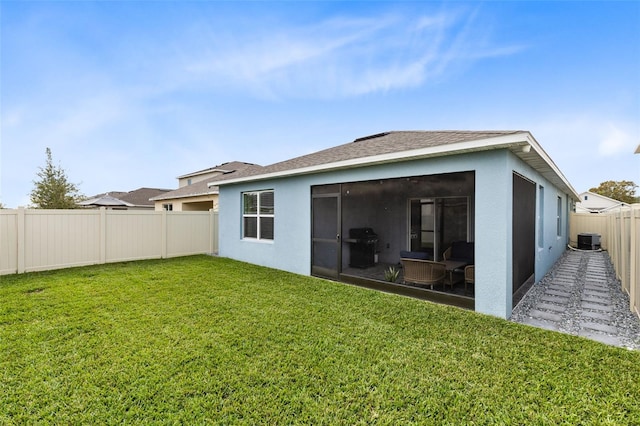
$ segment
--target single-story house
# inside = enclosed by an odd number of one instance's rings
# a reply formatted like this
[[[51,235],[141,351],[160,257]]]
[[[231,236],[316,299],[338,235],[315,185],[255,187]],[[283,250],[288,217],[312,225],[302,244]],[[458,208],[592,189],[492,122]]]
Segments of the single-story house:
[[[213,179],[222,175],[230,176],[234,173],[252,167],[261,167],[253,164],[235,161],[225,163],[217,166],[186,174],[178,177],[178,189],[166,192],[151,198],[151,201],[155,203],[155,210],[158,211],[166,210],[171,211],[207,211],[211,209],[218,211],[218,187],[207,185]]]
[[[576,213],[606,213],[614,211],[619,211],[621,208],[630,206],[629,204],[595,193],[588,191],[580,194],[579,195],[580,202],[576,203]]]
[[[154,203],[149,200],[151,198],[170,191],[169,189],[151,188],[142,187],[129,192],[113,191],[97,195],[83,201],[77,203],[77,205],[87,208],[98,208],[103,207],[109,210],[154,210]]]
[[[219,255],[239,260],[305,275],[310,275],[467,307],[480,312],[504,318],[510,317],[513,307],[530,286],[541,279],[565,250],[569,241],[568,216],[579,195],[529,131],[392,131],[360,138],[345,144],[257,169],[247,169],[229,177],[222,176],[210,183],[219,187]],[[386,268],[402,268],[403,258],[424,257],[426,264],[453,262],[442,285],[418,287],[400,277],[396,282],[386,282],[383,273]],[[474,292],[462,291],[462,266],[471,266],[475,269],[470,285]],[[463,246],[462,262],[452,261],[449,248]]]

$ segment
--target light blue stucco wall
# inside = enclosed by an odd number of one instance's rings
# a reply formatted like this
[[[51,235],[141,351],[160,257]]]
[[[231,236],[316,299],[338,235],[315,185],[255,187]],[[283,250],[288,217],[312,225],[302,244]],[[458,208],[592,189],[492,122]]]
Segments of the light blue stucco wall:
[[[263,266],[271,267],[309,276],[311,259],[310,248],[310,189],[308,178],[304,179],[282,179],[274,181],[266,181],[221,187],[219,194],[219,255]],[[274,225],[274,241],[242,240],[242,192],[274,189],[275,214]]]
[[[536,184],[536,245],[535,282],[540,281],[568,247],[569,240],[569,213],[568,208],[570,197],[556,187],[549,181],[515,156],[510,154],[509,168],[532,181]],[[557,218],[557,203],[559,197],[561,202],[561,212],[560,235],[558,235]],[[544,203],[541,202],[541,185],[544,189]],[[543,221],[543,235],[541,240],[540,226]],[[543,204],[545,211],[540,211]]]
[[[476,311],[505,318],[511,315],[511,238],[512,230],[511,223],[512,173],[509,167],[509,154],[505,151],[493,151],[480,156],[474,163],[476,171],[476,199],[475,268],[475,307]]]
[[[513,176],[514,172],[531,181],[536,185],[536,209],[535,234],[536,238],[534,279],[536,283],[541,280],[566,249],[568,242],[568,225],[569,221],[568,202],[569,196],[561,191],[539,173],[512,153],[505,150],[490,153],[475,161],[476,171],[476,243],[475,264],[476,283],[483,283],[483,288],[487,291],[477,291],[481,288],[476,284],[476,311],[506,318],[511,315],[512,300],[512,262],[513,226],[512,216],[513,206]],[[557,202],[559,196],[562,207],[560,237],[557,231]],[[544,222],[543,240],[539,241],[541,218]],[[544,187],[544,203],[540,201],[540,186]],[[481,200],[491,200],[488,204]],[[539,209],[544,204],[544,212]]]
[[[545,234],[544,249],[536,250],[536,281],[540,279],[560,255],[567,244],[556,237],[556,199],[559,194],[553,186],[534,170],[509,151],[500,150],[375,166],[281,179],[226,185],[220,188],[220,208],[219,221],[220,231],[219,252],[221,256],[306,275],[311,273],[311,186],[327,184],[467,171],[475,171],[476,186],[475,209],[475,232],[476,280],[475,299],[476,311],[504,318],[511,316],[512,297],[511,240],[512,228],[511,216],[512,208],[512,176],[513,170],[545,188]],[[260,242],[242,239],[241,231],[241,192],[273,189],[275,198],[274,242]],[[565,237],[567,219],[563,220]],[[566,194],[564,205],[566,211]]]

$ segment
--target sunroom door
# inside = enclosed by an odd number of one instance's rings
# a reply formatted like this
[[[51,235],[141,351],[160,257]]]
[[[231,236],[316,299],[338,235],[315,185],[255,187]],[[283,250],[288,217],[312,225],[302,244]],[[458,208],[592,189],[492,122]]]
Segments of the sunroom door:
[[[327,185],[329,186],[314,187],[312,191],[312,275],[332,279],[338,279],[340,271],[341,247],[341,236],[340,231],[341,227],[340,216],[340,198],[339,185]]]

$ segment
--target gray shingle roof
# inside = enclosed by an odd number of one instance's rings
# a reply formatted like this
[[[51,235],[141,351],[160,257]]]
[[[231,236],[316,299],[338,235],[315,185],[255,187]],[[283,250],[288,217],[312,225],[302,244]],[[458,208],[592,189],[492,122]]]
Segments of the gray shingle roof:
[[[355,141],[270,165],[263,168],[246,169],[232,176],[218,176],[208,184],[222,185],[319,172],[386,163],[496,149],[508,149],[558,187],[570,194],[573,199],[578,200],[578,194],[551,159],[528,131],[518,130],[490,131],[455,131],[391,131],[356,139]]]
[[[247,166],[253,164],[243,162],[235,161],[231,161],[233,162],[228,162],[205,169],[189,173],[180,176],[176,179],[181,179],[213,172],[228,173],[245,168]]]
[[[221,171],[222,174],[213,178],[193,183],[151,198],[152,202],[157,201],[175,199],[186,198],[207,195],[218,194],[218,186],[208,187],[209,182],[223,177],[226,179],[235,176],[235,174],[246,169],[253,168],[261,169],[262,167],[254,164],[242,162],[235,161],[222,164],[205,170],[206,171]],[[181,176],[181,177],[193,175],[200,173],[200,171]]]
[[[148,200],[151,198],[170,191],[169,189],[151,188],[144,187],[128,192],[114,191],[97,195],[77,204],[88,206],[118,206],[137,207],[135,206],[153,207],[154,203]]]
[[[245,170],[232,177],[241,178],[281,172],[317,166],[355,159],[370,157],[463,142],[479,140],[520,133],[523,131],[391,131],[356,139],[348,143],[277,163],[258,169]],[[226,181],[229,177],[219,176],[214,181]]]
[[[139,188],[139,189],[132,191],[121,197],[122,200],[128,202],[137,206],[152,206],[155,204],[149,200],[151,198],[170,191],[170,189],[148,188]]]

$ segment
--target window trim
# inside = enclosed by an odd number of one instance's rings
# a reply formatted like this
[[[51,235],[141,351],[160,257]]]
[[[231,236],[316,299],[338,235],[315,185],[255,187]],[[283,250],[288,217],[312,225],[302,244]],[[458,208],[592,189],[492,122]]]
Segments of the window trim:
[[[261,226],[262,218],[273,218],[273,226],[275,227],[275,191],[272,189],[265,189],[267,190],[246,191],[241,193],[241,239],[249,241],[272,242],[275,240],[275,229],[274,230],[272,238],[266,238],[262,237]],[[263,213],[261,204],[261,195],[265,193],[272,193],[273,200],[272,213]],[[256,195],[256,213],[245,213],[245,195]],[[245,220],[248,218],[256,218],[256,237],[250,237],[246,235]]]
[[[538,188],[539,205],[538,232],[538,247],[541,251],[545,246],[545,222],[545,189],[543,185],[539,185]]]

